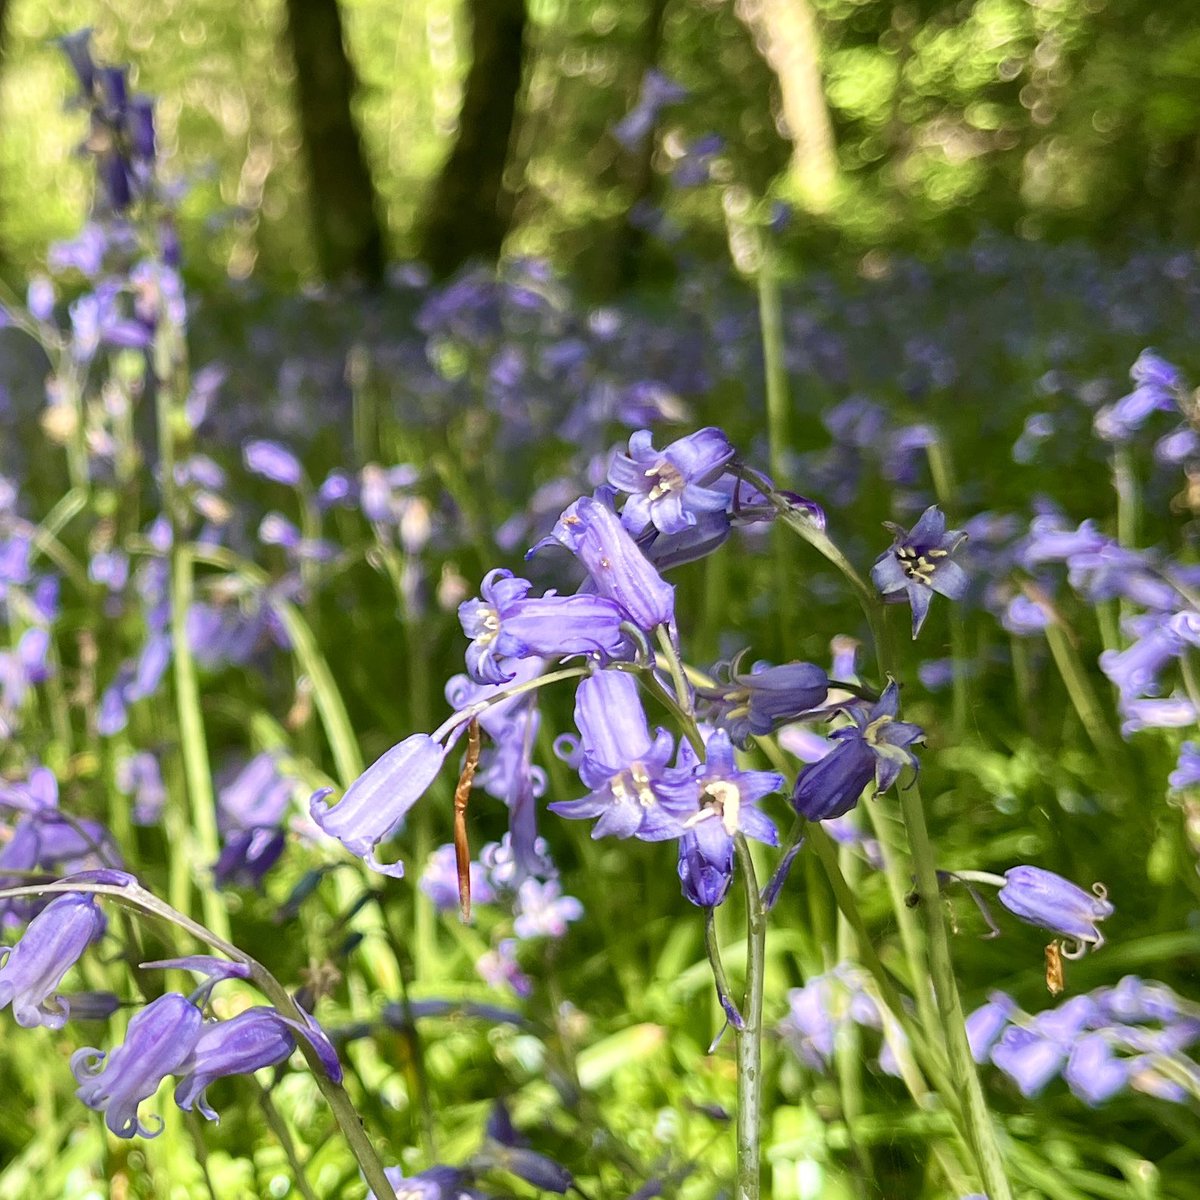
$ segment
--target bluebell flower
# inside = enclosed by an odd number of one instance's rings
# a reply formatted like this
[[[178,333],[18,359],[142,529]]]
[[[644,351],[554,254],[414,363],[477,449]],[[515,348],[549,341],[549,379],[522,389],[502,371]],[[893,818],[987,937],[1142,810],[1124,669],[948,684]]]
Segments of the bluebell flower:
[[[91,943],[101,936],[105,927],[104,917],[92,896],[69,893],[57,897],[32,919],[16,946],[0,948],[4,957],[0,969],[0,1009],[12,1003],[14,1017],[19,1025],[27,1027],[43,1025],[53,1029],[61,1028],[69,1014],[68,1004],[55,992],[63,978]]]
[[[1107,1031],[1101,1030],[1084,1034],[1076,1040],[1070,1051],[1063,1077],[1073,1093],[1087,1105],[1094,1107],[1113,1097],[1128,1086],[1133,1068],[1132,1059],[1117,1057],[1114,1053],[1113,1039]]]
[[[630,437],[628,455],[615,453],[608,470],[608,482],[628,496],[621,517],[622,524],[635,538],[651,525],[662,534],[679,534],[696,523],[698,513],[725,513],[729,506],[729,493],[710,486],[721,476],[734,455],[734,449],[721,429],[709,427],[680,438],[660,451],[654,450],[651,430],[639,430]]]
[[[899,692],[897,684],[891,681],[877,703],[869,708],[858,704],[845,706],[854,724],[834,731],[829,735],[839,743],[831,752],[802,771],[797,780],[792,798],[793,808],[806,819],[819,821],[844,815],[856,804],[866,786],[874,779],[878,791],[885,791],[894,784],[905,766],[917,769],[917,760],[910,747],[925,736],[919,726],[898,720]]]
[[[186,1060],[173,1072],[183,1075],[174,1092],[175,1103],[189,1113],[195,1106],[207,1120],[219,1121],[219,1117],[206,1100],[206,1089],[215,1079],[238,1074],[245,1074],[284,1062],[296,1048],[296,1038],[289,1025],[273,1007],[255,1006],[243,1011],[231,1019],[207,1024],[202,1027]]]
[[[652,738],[635,680],[626,673],[606,669],[582,680],[576,693],[575,720],[581,737],[569,758],[591,793],[580,800],[554,802],[547,806],[551,811],[572,819],[598,818],[591,837],[616,836],[622,838],[633,836],[646,841],[668,840],[681,835],[685,818],[695,811],[699,786],[690,770],[668,767],[675,746],[671,734],[660,728]],[[559,739],[562,746],[570,745],[569,740]]]
[[[104,1112],[107,1126],[117,1137],[130,1138],[136,1135],[154,1137],[163,1129],[162,1119],[157,1117],[157,1129],[145,1125],[138,1116],[138,1105],[153,1095],[167,1076],[177,1073],[188,1060],[203,1023],[200,1010],[179,993],[167,993],[137,1012],[130,1020],[124,1042],[108,1055],[90,1046],[78,1050],[71,1056],[71,1068],[79,1085],[76,1094],[87,1107]]]
[[[885,600],[896,601],[906,595],[912,610],[912,637],[916,638],[925,620],[934,591],[953,600],[961,599],[967,588],[967,575],[951,557],[967,535],[959,530],[947,530],[945,516],[936,505],[925,510],[913,529],[906,531],[891,523],[886,523],[894,538],[893,545],[877,559],[872,569],[872,579]]]
[[[1000,1037],[1016,1010],[1015,1002],[1004,993],[996,991],[989,994],[988,1001],[966,1018],[965,1027],[969,1046],[975,1062],[982,1063],[987,1060],[991,1050]]]
[[[1149,728],[1186,728],[1196,723],[1200,716],[1190,699],[1183,696],[1173,695],[1168,697],[1148,698],[1124,701],[1120,705],[1122,719],[1121,734],[1126,737]]]
[[[1088,946],[1099,948],[1105,941],[1097,925],[1115,912],[1101,885],[1095,885],[1094,894],[1086,892],[1071,882],[1054,873],[1034,866],[1022,865],[1005,871],[1005,885],[998,890],[997,898],[1012,913],[1028,923],[1061,935],[1073,941],[1080,952]]]
[[[1072,1045],[1081,1032],[1095,1022],[1098,1008],[1089,996],[1076,996],[1055,1009],[1044,1012],[1024,1025],[1010,1024],[991,1051],[991,1061],[1013,1080],[1023,1095],[1029,1097],[1037,1095],[1061,1070],[1067,1061]]]
[[[1183,382],[1179,370],[1149,350],[1144,350],[1129,372],[1135,385],[1134,391],[1098,412],[1094,424],[1096,434],[1104,440],[1119,443],[1128,441],[1154,411],[1176,411],[1180,408],[1178,396]]]
[[[1181,747],[1176,769],[1168,776],[1169,785],[1176,790],[1200,785],[1200,743],[1188,740]]]
[[[1139,625],[1140,633],[1137,639],[1123,651],[1105,650],[1099,657],[1100,668],[1118,689],[1123,700],[1136,699],[1156,692],[1158,688],[1158,677],[1164,668],[1182,653],[1186,642],[1167,622],[1152,614],[1145,622]]]
[[[533,982],[522,970],[517,959],[518,942],[516,938],[507,938],[500,941],[495,948],[486,952],[475,962],[476,969],[481,978],[492,987],[497,989],[508,988],[518,997],[526,998],[532,994]]]
[[[460,904],[458,885],[456,850],[454,844],[446,844],[439,847],[431,854],[421,875],[418,886],[430,899],[438,911],[445,912],[457,910]],[[484,865],[480,862],[472,861],[469,868],[472,905],[493,903],[496,897]]]
[[[448,749],[425,734],[414,734],[389,750],[352,783],[338,804],[332,808],[324,802],[330,790],[321,790],[312,797],[309,810],[316,823],[374,870],[393,877],[403,876],[403,863],[382,864],[376,856],[376,847],[397,829],[411,808],[431,785],[442,767]]]
[[[472,599],[459,606],[459,615],[465,635],[473,639],[467,653],[468,672],[476,682],[498,684],[509,682],[516,676],[509,660],[537,657],[554,659],[581,654],[599,655],[602,661],[631,655],[631,643],[620,627],[626,614],[615,601],[594,595],[559,596],[551,592],[539,598],[527,596],[532,584],[501,568],[487,574],[481,588],[482,599]]]
[[[632,539],[611,507],[601,499],[582,497],[566,509],[555,526],[552,537],[576,555],[587,570],[597,593],[616,602],[634,625],[647,632],[662,626],[672,627],[674,619],[674,588],[663,580]]]
[[[120,794],[133,800],[132,820],[135,824],[144,826],[156,824],[161,816],[166,799],[166,790],[157,758],[149,751],[141,751],[118,759],[115,769],[114,779],[117,790]]]
[[[583,904],[575,897],[563,894],[560,882],[556,878],[544,881],[526,877],[518,886],[515,910],[514,933],[522,940],[538,937],[561,938],[566,934],[568,923],[579,919],[583,914]]]
[[[406,1176],[401,1167],[384,1167],[384,1173],[392,1187],[398,1200],[489,1200],[484,1194],[466,1186],[466,1173],[460,1169],[444,1166],[436,1166],[412,1176]],[[373,1191],[368,1191],[367,1200],[377,1200]]]
[[[661,71],[651,68],[643,76],[636,105],[613,127],[614,138],[628,150],[634,149],[650,134],[663,108],[686,99],[688,91]]]
[[[271,481],[293,487],[299,486],[303,478],[303,468],[294,453],[277,442],[261,439],[247,441],[243,447],[243,460],[247,469],[254,474]]]
[[[715,673],[718,682],[713,686],[697,688],[697,697],[706,719],[726,730],[735,745],[745,746],[753,735],[765,735],[824,703],[827,697],[829,682],[826,672],[814,664],[798,661],[776,666],[763,662],[756,662],[748,674],[740,670],[741,654],[732,663],[719,665]]]
[[[680,753],[680,765],[692,765],[700,786],[699,809],[685,820],[679,850],[678,872],[686,899],[700,907],[713,907],[723,902],[733,875],[735,834],[740,833],[774,847],[778,845],[778,833],[772,821],[756,807],[759,800],[783,786],[783,776],[773,772],[739,770],[730,737],[723,729],[710,732],[705,744],[705,763],[697,764],[691,747],[685,744]]]

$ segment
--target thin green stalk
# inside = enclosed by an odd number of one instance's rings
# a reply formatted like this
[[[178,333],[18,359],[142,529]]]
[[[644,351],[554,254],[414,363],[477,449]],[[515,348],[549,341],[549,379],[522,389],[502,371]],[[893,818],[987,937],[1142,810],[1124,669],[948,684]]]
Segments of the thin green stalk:
[[[279,1142],[289,1163],[296,1186],[305,1200],[318,1200],[307,1179],[304,1165],[300,1160],[295,1143],[283,1117],[274,1103],[269,1090],[256,1082],[259,1092],[261,1106],[267,1123]]]
[[[915,869],[917,891],[924,914],[931,973],[948,1052],[952,1076],[965,1094],[965,1114],[983,1184],[990,1200],[1012,1200],[1012,1193],[997,1140],[995,1125],[986,1103],[966,1034],[965,1023],[950,951],[949,938],[938,884],[935,854],[929,836],[919,789],[915,782],[901,791],[900,798]]]
[[[737,1086],[738,1100],[737,1123],[737,1200],[759,1200],[761,1165],[762,1037],[762,1014],[765,965],[766,918],[753,861],[744,835],[737,833],[734,840],[735,850],[743,882],[747,912],[747,954],[745,992],[742,1008],[744,1028],[737,1032]]]
[[[1084,668],[1064,629],[1053,620],[1044,631],[1049,649],[1067,690],[1068,696],[1093,746],[1110,767],[1117,766],[1112,750],[1115,738]]]

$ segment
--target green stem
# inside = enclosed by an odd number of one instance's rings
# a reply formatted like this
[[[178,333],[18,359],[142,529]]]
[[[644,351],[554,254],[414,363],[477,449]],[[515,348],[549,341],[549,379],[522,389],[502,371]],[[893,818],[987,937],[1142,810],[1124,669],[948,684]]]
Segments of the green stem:
[[[266,1121],[279,1142],[288,1160],[297,1187],[305,1200],[317,1200],[307,1179],[304,1165],[300,1160],[294,1141],[283,1117],[274,1103],[269,1090],[256,1082],[259,1089],[261,1104]]]
[[[204,729],[197,675],[187,631],[187,616],[194,592],[194,562],[183,537],[184,518],[175,478],[175,431],[182,388],[183,358],[179,341],[164,313],[154,345],[154,366],[160,473],[164,507],[172,532],[169,554],[169,598],[173,680],[182,757],[195,854],[209,867],[218,860],[219,846],[213,786]],[[200,888],[205,919],[210,927],[227,938],[229,930],[228,916],[217,889],[210,886]],[[189,871],[188,846],[173,847],[171,866],[172,874]],[[184,887],[176,877],[171,888],[172,896],[181,895]]]
[[[744,1028],[737,1032],[737,1200],[760,1200],[762,1068],[762,1015],[765,962],[766,918],[753,861],[744,835],[737,833],[734,839],[735,850],[743,881],[747,911],[747,952],[745,994],[742,1007]]]
[[[948,1052],[952,1077],[965,1093],[965,1115],[983,1184],[989,1200],[1012,1200],[1012,1193],[997,1140],[995,1126],[984,1097],[969,1044],[950,950],[949,937],[938,885],[934,850],[929,837],[919,790],[915,782],[899,794],[916,875],[917,892],[924,912],[931,973]]]

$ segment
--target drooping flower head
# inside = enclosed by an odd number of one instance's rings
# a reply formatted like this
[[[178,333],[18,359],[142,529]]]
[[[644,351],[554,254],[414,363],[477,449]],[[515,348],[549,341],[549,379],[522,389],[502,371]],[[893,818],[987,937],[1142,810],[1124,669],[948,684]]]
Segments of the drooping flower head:
[[[582,680],[576,693],[575,718],[580,737],[577,744],[573,739],[560,739],[560,745],[568,748],[567,757],[591,792],[581,800],[553,802],[547,808],[567,818],[599,818],[591,836],[635,837],[647,841],[669,840],[683,833],[682,821],[695,810],[698,785],[690,770],[668,767],[675,743],[667,730],[659,729],[652,737],[634,679],[627,673],[606,669]]]
[[[884,791],[895,783],[905,765],[917,770],[918,762],[910,747],[924,737],[922,729],[915,724],[898,720],[899,686],[892,680],[878,702],[869,708],[858,704],[845,707],[854,724],[833,731],[830,736],[840,744],[800,773],[791,800],[797,812],[809,820],[824,820],[845,815],[855,804],[873,777],[878,791]]]
[[[473,640],[467,652],[467,671],[476,682],[498,684],[512,681],[516,673],[511,660],[539,657],[554,660],[577,654],[595,654],[603,661],[627,655],[632,645],[620,627],[627,616],[615,601],[596,595],[559,596],[551,592],[539,598],[527,596],[532,584],[501,568],[487,574],[481,588],[481,597],[460,604],[459,615],[465,634]]]
[[[0,971],[0,1009],[11,1003],[17,1024],[27,1027],[42,1025],[55,1029],[61,1028],[69,1016],[69,1004],[55,992],[63,978],[91,943],[101,936],[105,927],[104,917],[93,896],[69,893],[57,897],[33,918],[21,939],[15,946],[0,949],[4,956]]]
[[[104,1112],[107,1126],[117,1137],[130,1138],[136,1134],[146,1137],[156,1137],[164,1125],[157,1116],[158,1128],[149,1128],[138,1117],[138,1105],[153,1095],[167,1076],[177,1073],[190,1056],[202,1025],[201,1011],[180,993],[168,993],[153,1001],[130,1019],[125,1041],[109,1054],[86,1046],[72,1054],[71,1068],[79,1085],[76,1094],[87,1107]]]
[[[899,601],[906,595],[912,610],[912,637],[916,638],[926,618],[934,591],[956,601],[964,595],[968,581],[964,571],[951,557],[967,535],[959,530],[947,530],[945,516],[936,505],[928,508],[909,532],[889,522],[885,525],[894,535],[894,544],[877,559],[872,569],[872,579],[886,600]]]
[[[447,748],[426,734],[414,734],[389,750],[349,787],[339,803],[332,808],[325,802],[330,790],[324,789],[313,795],[309,811],[318,825],[374,870],[396,878],[403,876],[403,863],[382,864],[376,856],[376,847],[395,831],[410,809],[435,780],[447,753]]]
[[[799,661],[774,666],[765,662],[756,662],[748,673],[740,670],[741,654],[731,662],[717,667],[718,682],[714,686],[697,688],[697,698],[707,719],[727,731],[734,745],[746,746],[751,736],[769,734],[780,726],[821,705],[826,700],[829,684],[827,673],[815,664]]]
[[[596,497],[582,497],[564,511],[554,528],[552,537],[573,553],[588,571],[592,586],[599,595],[615,601],[634,625],[648,632],[664,625],[670,628],[674,620],[674,588],[665,582],[636,544],[608,503]],[[550,540],[546,538],[535,550]]]
[[[1024,921],[1062,935],[1075,943],[1075,949],[1064,953],[1083,953],[1088,947],[1099,948],[1105,941],[1097,925],[1116,911],[1102,886],[1097,884],[1091,894],[1055,873],[1033,866],[1023,865],[1012,868],[1005,873],[1005,885],[998,890],[997,897],[1006,908]]]
[[[179,1069],[185,1073],[174,1091],[174,1099],[180,1108],[190,1112],[196,1106],[206,1119],[219,1122],[219,1117],[206,1100],[206,1089],[216,1079],[235,1074],[246,1074],[285,1061],[296,1047],[295,1035],[289,1025],[273,1007],[255,1005],[227,1021],[209,1023],[202,1028],[187,1060]]]

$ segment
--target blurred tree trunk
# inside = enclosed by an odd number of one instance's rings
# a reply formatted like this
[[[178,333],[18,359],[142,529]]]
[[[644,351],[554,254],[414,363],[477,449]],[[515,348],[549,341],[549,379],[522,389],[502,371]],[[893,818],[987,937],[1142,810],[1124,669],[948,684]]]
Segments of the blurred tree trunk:
[[[384,238],[376,193],[352,110],[352,99],[358,82],[347,53],[337,0],[286,0],[287,32],[296,71],[296,99],[309,180],[309,197],[318,259],[324,277],[329,281],[354,279],[373,285],[382,279],[385,262]]]
[[[524,41],[527,19],[525,0],[469,0],[472,28],[472,62],[465,85],[457,138],[428,199],[420,243],[420,257],[440,276],[447,275],[472,258],[493,260],[498,256],[511,222],[512,198],[504,179],[523,76]]]
[[[829,207],[837,174],[836,147],[820,70],[820,42],[816,20],[809,0],[736,0],[736,13],[753,35],[756,46],[778,79],[783,115],[793,145],[792,172],[800,197],[819,212]]]

